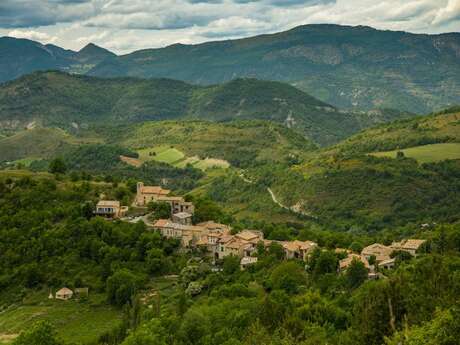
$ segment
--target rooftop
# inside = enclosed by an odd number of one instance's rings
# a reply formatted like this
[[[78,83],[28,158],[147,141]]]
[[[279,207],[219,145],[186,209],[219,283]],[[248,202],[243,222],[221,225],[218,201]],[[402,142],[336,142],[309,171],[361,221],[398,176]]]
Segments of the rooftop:
[[[101,200],[97,203],[97,207],[120,207],[120,203],[119,201],[109,200]]]
[[[166,195],[170,193],[170,190],[163,189],[161,186],[142,186],[140,189],[141,193],[150,194],[155,194]]]

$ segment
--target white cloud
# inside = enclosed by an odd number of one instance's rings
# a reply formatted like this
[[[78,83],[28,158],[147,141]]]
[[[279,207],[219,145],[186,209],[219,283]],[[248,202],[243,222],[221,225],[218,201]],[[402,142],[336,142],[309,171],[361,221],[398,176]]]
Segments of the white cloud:
[[[31,30],[20,30],[16,29],[11,31],[6,35],[13,37],[20,38],[25,38],[27,39],[39,41],[43,43],[52,43],[56,42],[58,38],[54,36],[50,36],[49,34],[37,31]]]

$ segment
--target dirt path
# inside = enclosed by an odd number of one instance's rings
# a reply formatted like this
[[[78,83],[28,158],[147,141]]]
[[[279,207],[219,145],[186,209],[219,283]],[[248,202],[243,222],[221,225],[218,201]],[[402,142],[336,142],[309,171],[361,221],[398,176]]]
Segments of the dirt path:
[[[307,212],[301,210],[300,202],[296,205],[290,207],[283,204],[276,198],[276,196],[272,190],[268,187],[267,190],[269,193],[274,203],[275,203],[282,208],[290,211],[300,215],[305,216],[316,219],[317,217],[314,216]]]

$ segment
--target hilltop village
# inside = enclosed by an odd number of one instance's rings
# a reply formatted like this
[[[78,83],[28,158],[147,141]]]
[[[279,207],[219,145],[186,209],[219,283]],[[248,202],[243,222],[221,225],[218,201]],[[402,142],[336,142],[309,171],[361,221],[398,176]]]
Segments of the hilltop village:
[[[236,232],[228,225],[211,221],[193,223],[195,208],[192,202],[186,200],[181,196],[172,196],[171,191],[158,186],[145,186],[143,182],[138,182],[136,195],[132,207],[144,209],[146,214],[138,219],[144,221],[148,229],[159,232],[163,237],[168,238],[178,239],[183,250],[199,249],[206,255],[211,257],[214,263],[230,255],[239,257],[241,269],[245,269],[249,265],[255,264],[258,260],[257,255],[258,249],[270,250],[271,246],[277,245],[282,248],[285,259],[297,259],[306,262],[315,249],[320,249],[317,243],[310,241],[281,241],[265,239],[263,231],[246,229]],[[343,274],[355,260],[361,262],[367,270],[369,279],[377,279],[383,277],[382,271],[394,268],[397,254],[416,256],[418,251],[422,248],[426,240],[416,239],[406,239],[399,242],[394,242],[388,246],[379,243],[375,243],[363,248],[359,254],[348,249],[336,248],[335,251],[342,254],[344,258],[339,261],[338,272]],[[95,214],[113,220],[132,221],[131,217],[126,217],[128,206],[121,206],[120,202],[115,200],[100,200],[96,207]],[[150,204],[165,204],[169,206],[169,218],[154,218],[154,212],[147,213]]]

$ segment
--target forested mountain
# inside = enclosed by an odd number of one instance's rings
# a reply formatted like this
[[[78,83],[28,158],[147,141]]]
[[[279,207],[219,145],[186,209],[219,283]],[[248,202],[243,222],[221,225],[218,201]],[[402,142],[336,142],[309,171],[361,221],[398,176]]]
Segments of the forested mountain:
[[[24,128],[34,123],[44,126],[56,126],[74,131],[96,124],[122,124],[152,120],[183,119],[194,119],[218,121],[229,121],[239,119],[251,119],[268,120],[284,124],[311,139],[317,144],[324,145],[334,143],[372,125],[412,115],[405,113],[383,110],[365,113],[343,112],[285,83],[245,79],[237,79],[218,86],[194,86],[184,82],[165,79],[146,79],[123,78],[108,79],[73,75],[60,72],[37,72],[0,86],[0,130],[6,131]]]
[[[459,220],[460,170],[460,130],[459,126],[460,114],[456,108],[443,113],[392,123],[367,130],[333,147],[320,151],[313,157],[287,170],[282,167],[276,169],[272,167],[259,175],[265,183],[271,184],[273,190],[286,205],[295,206],[300,210],[327,222],[332,219],[334,224],[343,230],[355,228],[376,231],[395,224],[447,221],[452,222]]]
[[[77,52],[62,49],[52,45],[44,45],[33,41],[6,37],[0,38],[0,81],[10,80],[37,70],[55,69],[104,77],[170,78],[203,85],[218,84],[242,77],[288,82],[321,100],[336,107],[366,110],[377,108],[389,108],[419,113],[425,113],[455,104],[460,103],[460,33],[449,33],[437,35],[413,34],[405,32],[383,31],[363,26],[353,26],[325,25],[304,25],[285,32],[240,39],[189,45],[177,44],[157,49],[147,49],[120,56],[91,44]]]
[[[154,78],[165,77],[201,84],[221,83],[239,77],[249,77],[290,82],[321,100],[339,107],[366,109],[385,107],[422,113],[460,102],[460,33],[454,33],[437,35],[413,34],[404,32],[384,31],[362,26],[355,27],[334,25],[304,25],[285,32],[242,39],[191,45],[176,44],[165,48],[143,50],[105,60],[91,70],[90,74],[104,77],[129,76]]]
[[[51,44],[44,45],[38,42],[26,39],[20,39],[9,37],[0,37],[0,82],[11,80],[36,71],[47,70],[62,70],[80,73],[84,73],[106,58],[115,56],[116,55],[93,44],[89,44],[77,52],[71,50],[67,50]]]

